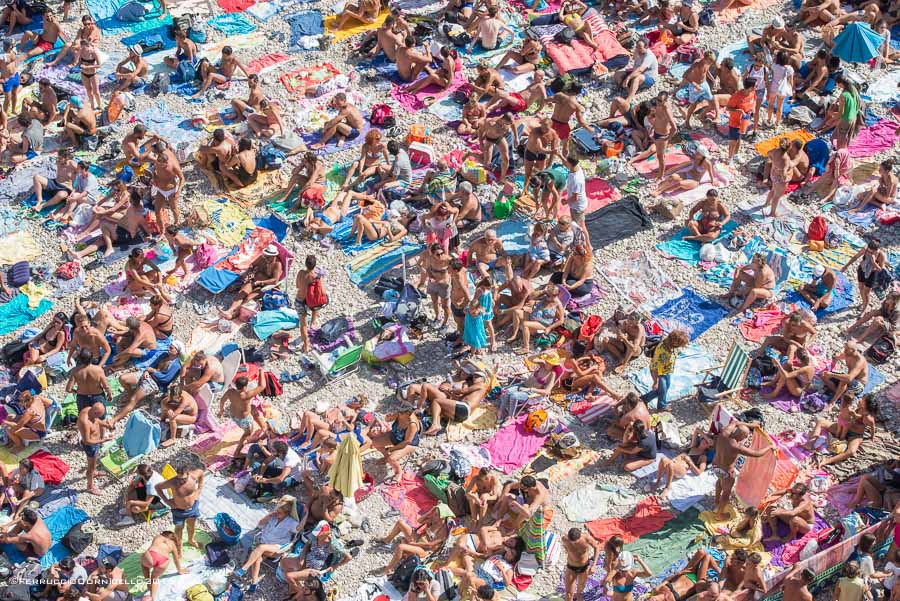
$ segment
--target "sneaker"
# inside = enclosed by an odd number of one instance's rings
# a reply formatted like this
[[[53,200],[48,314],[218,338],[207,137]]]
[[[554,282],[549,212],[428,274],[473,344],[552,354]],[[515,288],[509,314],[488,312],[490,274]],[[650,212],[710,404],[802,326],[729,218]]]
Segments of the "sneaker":
[[[252,583],[254,584],[249,585],[245,592],[248,594],[253,594],[257,591],[258,585],[257,583]]]

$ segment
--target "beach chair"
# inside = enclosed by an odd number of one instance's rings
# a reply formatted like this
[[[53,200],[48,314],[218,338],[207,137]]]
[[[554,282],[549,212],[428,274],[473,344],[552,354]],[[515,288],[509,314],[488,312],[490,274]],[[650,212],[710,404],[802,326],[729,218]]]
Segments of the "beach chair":
[[[165,505],[154,509],[150,508],[144,513],[146,523],[149,523],[154,517],[161,517],[169,513],[169,507]],[[177,475],[175,468],[170,464],[166,463],[163,467],[160,473],[164,480],[169,480]]]
[[[124,433],[116,439],[105,444],[101,451],[100,465],[114,478],[118,480],[137,467],[142,460],[146,453],[141,453],[131,456],[126,449],[125,435],[137,431],[137,435],[155,438],[155,448],[159,443],[161,427],[158,419],[151,416],[141,409],[136,409],[131,414],[126,425]],[[139,419],[143,420],[143,427],[133,430],[131,425]]]
[[[727,357],[725,364],[705,370],[707,377],[702,383],[696,385],[698,398],[710,411],[716,406],[712,403],[720,402],[724,399],[736,400],[739,392],[744,388],[751,361],[750,355],[735,340]],[[712,376],[711,372],[721,370],[718,376]]]
[[[310,357],[327,384],[344,378],[358,370],[364,348],[363,343],[349,346],[343,346],[329,353],[310,352]]]

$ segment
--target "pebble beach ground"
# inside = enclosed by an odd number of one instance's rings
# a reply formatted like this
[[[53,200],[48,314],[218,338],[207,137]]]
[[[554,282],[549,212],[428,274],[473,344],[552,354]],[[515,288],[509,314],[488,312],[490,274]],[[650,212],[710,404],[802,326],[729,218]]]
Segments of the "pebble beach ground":
[[[284,394],[273,402],[288,414],[326,404],[333,405],[359,393],[377,401],[380,408],[388,408],[393,401],[390,381],[398,376],[391,370],[375,371],[365,366],[337,384],[325,385],[315,373],[284,387]],[[339,250],[310,240],[299,241],[290,234],[286,244],[300,258],[314,253],[325,270],[331,303],[320,314],[321,322],[338,315],[350,315],[358,324],[380,313],[379,300],[352,284],[346,274],[347,257]],[[123,528],[116,527],[118,502],[125,486],[103,475],[100,481],[101,497],[81,493],[77,504],[90,514],[96,526],[95,544],[108,543],[122,545],[127,552],[139,548],[155,534],[171,526],[168,517]],[[655,219],[654,228],[596,251],[596,265],[635,251],[648,251],[680,287],[689,286],[711,298],[720,299],[723,290],[705,281],[696,269],[662,258],[653,247],[680,225]],[[388,555],[373,549],[368,539],[385,534],[395,519],[381,517],[389,509],[380,494],[369,495],[361,507],[372,528],[368,535],[356,529],[351,536],[367,540],[358,557],[338,570],[334,578],[340,596],[352,595],[369,572],[387,563]],[[348,59],[353,39],[331,45],[326,50],[299,53],[287,67],[261,77],[266,94],[281,101],[290,127],[296,126],[293,101],[277,78],[285,70],[326,61],[348,74],[356,68]],[[794,8],[780,2],[773,7],[748,11],[734,23],[703,28],[698,46],[716,50],[769,23],[775,15],[790,13]],[[439,332],[431,330],[417,344],[415,360],[408,367],[408,377],[427,377],[436,382],[449,370],[446,346]],[[635,479],[622,473],[620,468],[601,468],[595,465],[551,487],[552,498],[559,499],[577,489],[604,483],[636,488]],[[64,459],[71,468],[65,484],[80,491],[84,490],[84,456],[76,444],[76,435],[70,431],[51,435],[46,448]],[[402,129],[419,122],[431,128],[433,143],[439,155],[462,146],[459,138],[439,119],[426,111],[413,115],[394,108]],[[844,331],[857,316],[858,305],[820,324],[817,340],[829,357],[840,350],[845,339]],[[718,359],[724,360],[739,332],[730,319],[722,320],[698,339]],[[281,17],[257,24],[266,37],[260,46],[240,52],[242,62],[285,48],[279,34],[290,35]],[[784,413],[759,402],[770,433],[790,429],[807,432],[815,421],[813,415]],[[186,340],[199,319],[191,303],[207,293],[192,291],[180,299],[175,319],[175,339]],[[187,181],[183,202],[188,206],[216,196],[205,175],[191,165],[185,165]],[[706,419],[706,413],[691,399],[676,401],[673,412],[684,436]],[[588,121],[607,117],[612,84],[605,80],[582,98],[588,107]],[[735,182],[719,192],[729,208],[760,191],[740,168]],[[93,271],[81,295],[101,299],[103,285],[117,276],[122,264]],[[31,222],[29,226],[53,267],[62,262],[56,235]],[[554,592],[560,580],[561,564],[540,571],[528,592],[540,596]],[[173,447],[155,451],[150,459],[155,466],[181,461],[190,455],[183,440]],[[445,440],[442,436],[426,438],[407,465],[412,467],[441,453],[437,446]],[[502,346],[497,353],[487,355],[486,361],[506,369],[522,365],[512,346]],[[613,445],[604,435],[584,427],[575,432],[605,457]],[[387,87],[359,76],[355,85],[372,100],[390,99]],[[608,317],[623,300],[613,291],[587,311]],[[177,95],[163,97],[173,111],[192,116],[197,108]],[[283,590],[269,575],[257,596],[268,599],[282,598]],[[895,230],[885,226],[878,231],[885,246],[897,251],[900,237]],[[273,362],[272,372],[299,370],[298,356]],[[898,423],[896,407],[884,404],[885,427],[896,434]],[[898,379],[898,355],[882,369],[890,386]],[[259,344],[246,324],[235,340],[241,347]],[[358,149],[342,151],[329,157],[329,164],[356,159]],[[100,47],[107,52],[123,51],[115,36],[104,36]],[[499,185],[478,187],[478,198],[489,201],[497,196]],[[744,144],[736,162],[739,167],[756,155],[750,144]],[[572,525],[557,511],[552,530],[563,533]],[[332,4],[326,0],[303,5],[303,9],[318,9],[330,14]],[[364,465],[379,481],[385,476],[383,467],[374,465],[370,457]],[[616,375],[610,379],[617,391],[627,392],[632,384]],[[71,312],[73,297],[57,299],[54,309]],[[878,77],[878,73],[855,65],[854,70],[868,80]],[[797,206],[797,210],[808,219],[818,213],[814,206]],[[150,106],[158,100],[138,95],[138,111]],[[813,36],[805,47],[812,56],[820,41]],[[646,187],[638,194],[647,207],[653,202]],[[477,432],[469,442],[481,443],[491,432]],[[706,132],[722,144],[720,157],[724,160],[724,138],[712,131]],[[122,125],[112,139],[119,141],[130,126]],[[50,392],[62,397],[62,384],[55,384]],[[70,35],[75,32],[75,21],[63,26]],[[631,369],[644,368],[647,359],[641,358]],[[211,41],[222,38],[220,33],[210,29]],[[169,7],[178,15],[180,2],[176,0]],[[898,155],[894,150],[871,160]],[[779,132],[774,129],[762,132],[768,136]],[[255,216],[266,214],[260,207]]]

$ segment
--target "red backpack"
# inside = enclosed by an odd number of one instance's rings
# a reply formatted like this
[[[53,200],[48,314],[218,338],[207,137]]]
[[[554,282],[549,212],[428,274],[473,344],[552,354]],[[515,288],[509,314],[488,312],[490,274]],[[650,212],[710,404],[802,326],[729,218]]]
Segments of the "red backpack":
[[[385,128],[390,128],[396,126],[396,120],[390,107],[386,104],[376,104],[372,109],[370,117],[370,123],[374,126]]]
[[[820,215],[813,218],[808,228],[807,235],[809,240],[824,241],[828,230],[828,225],[823,216]]]
[[[305,302],[308,308],[312,310],[324,307],[328,302],[328,297],[324,289],[321,278],[317,278],[308,283]]]

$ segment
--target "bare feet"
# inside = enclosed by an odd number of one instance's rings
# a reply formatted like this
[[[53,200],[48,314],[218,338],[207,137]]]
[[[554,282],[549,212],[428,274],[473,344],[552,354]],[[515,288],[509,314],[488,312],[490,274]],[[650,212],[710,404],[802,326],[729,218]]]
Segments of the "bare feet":
[[[96,485],[93,486],[86,489],[86,492],[93,495],[98,496],[102,495],[102,493],[99,488],[97,488]]]
[[[176,439],[174,438],[170,438],[163,442],[159,445],[163,448],[166,448],[171,446],[175,444]]]

